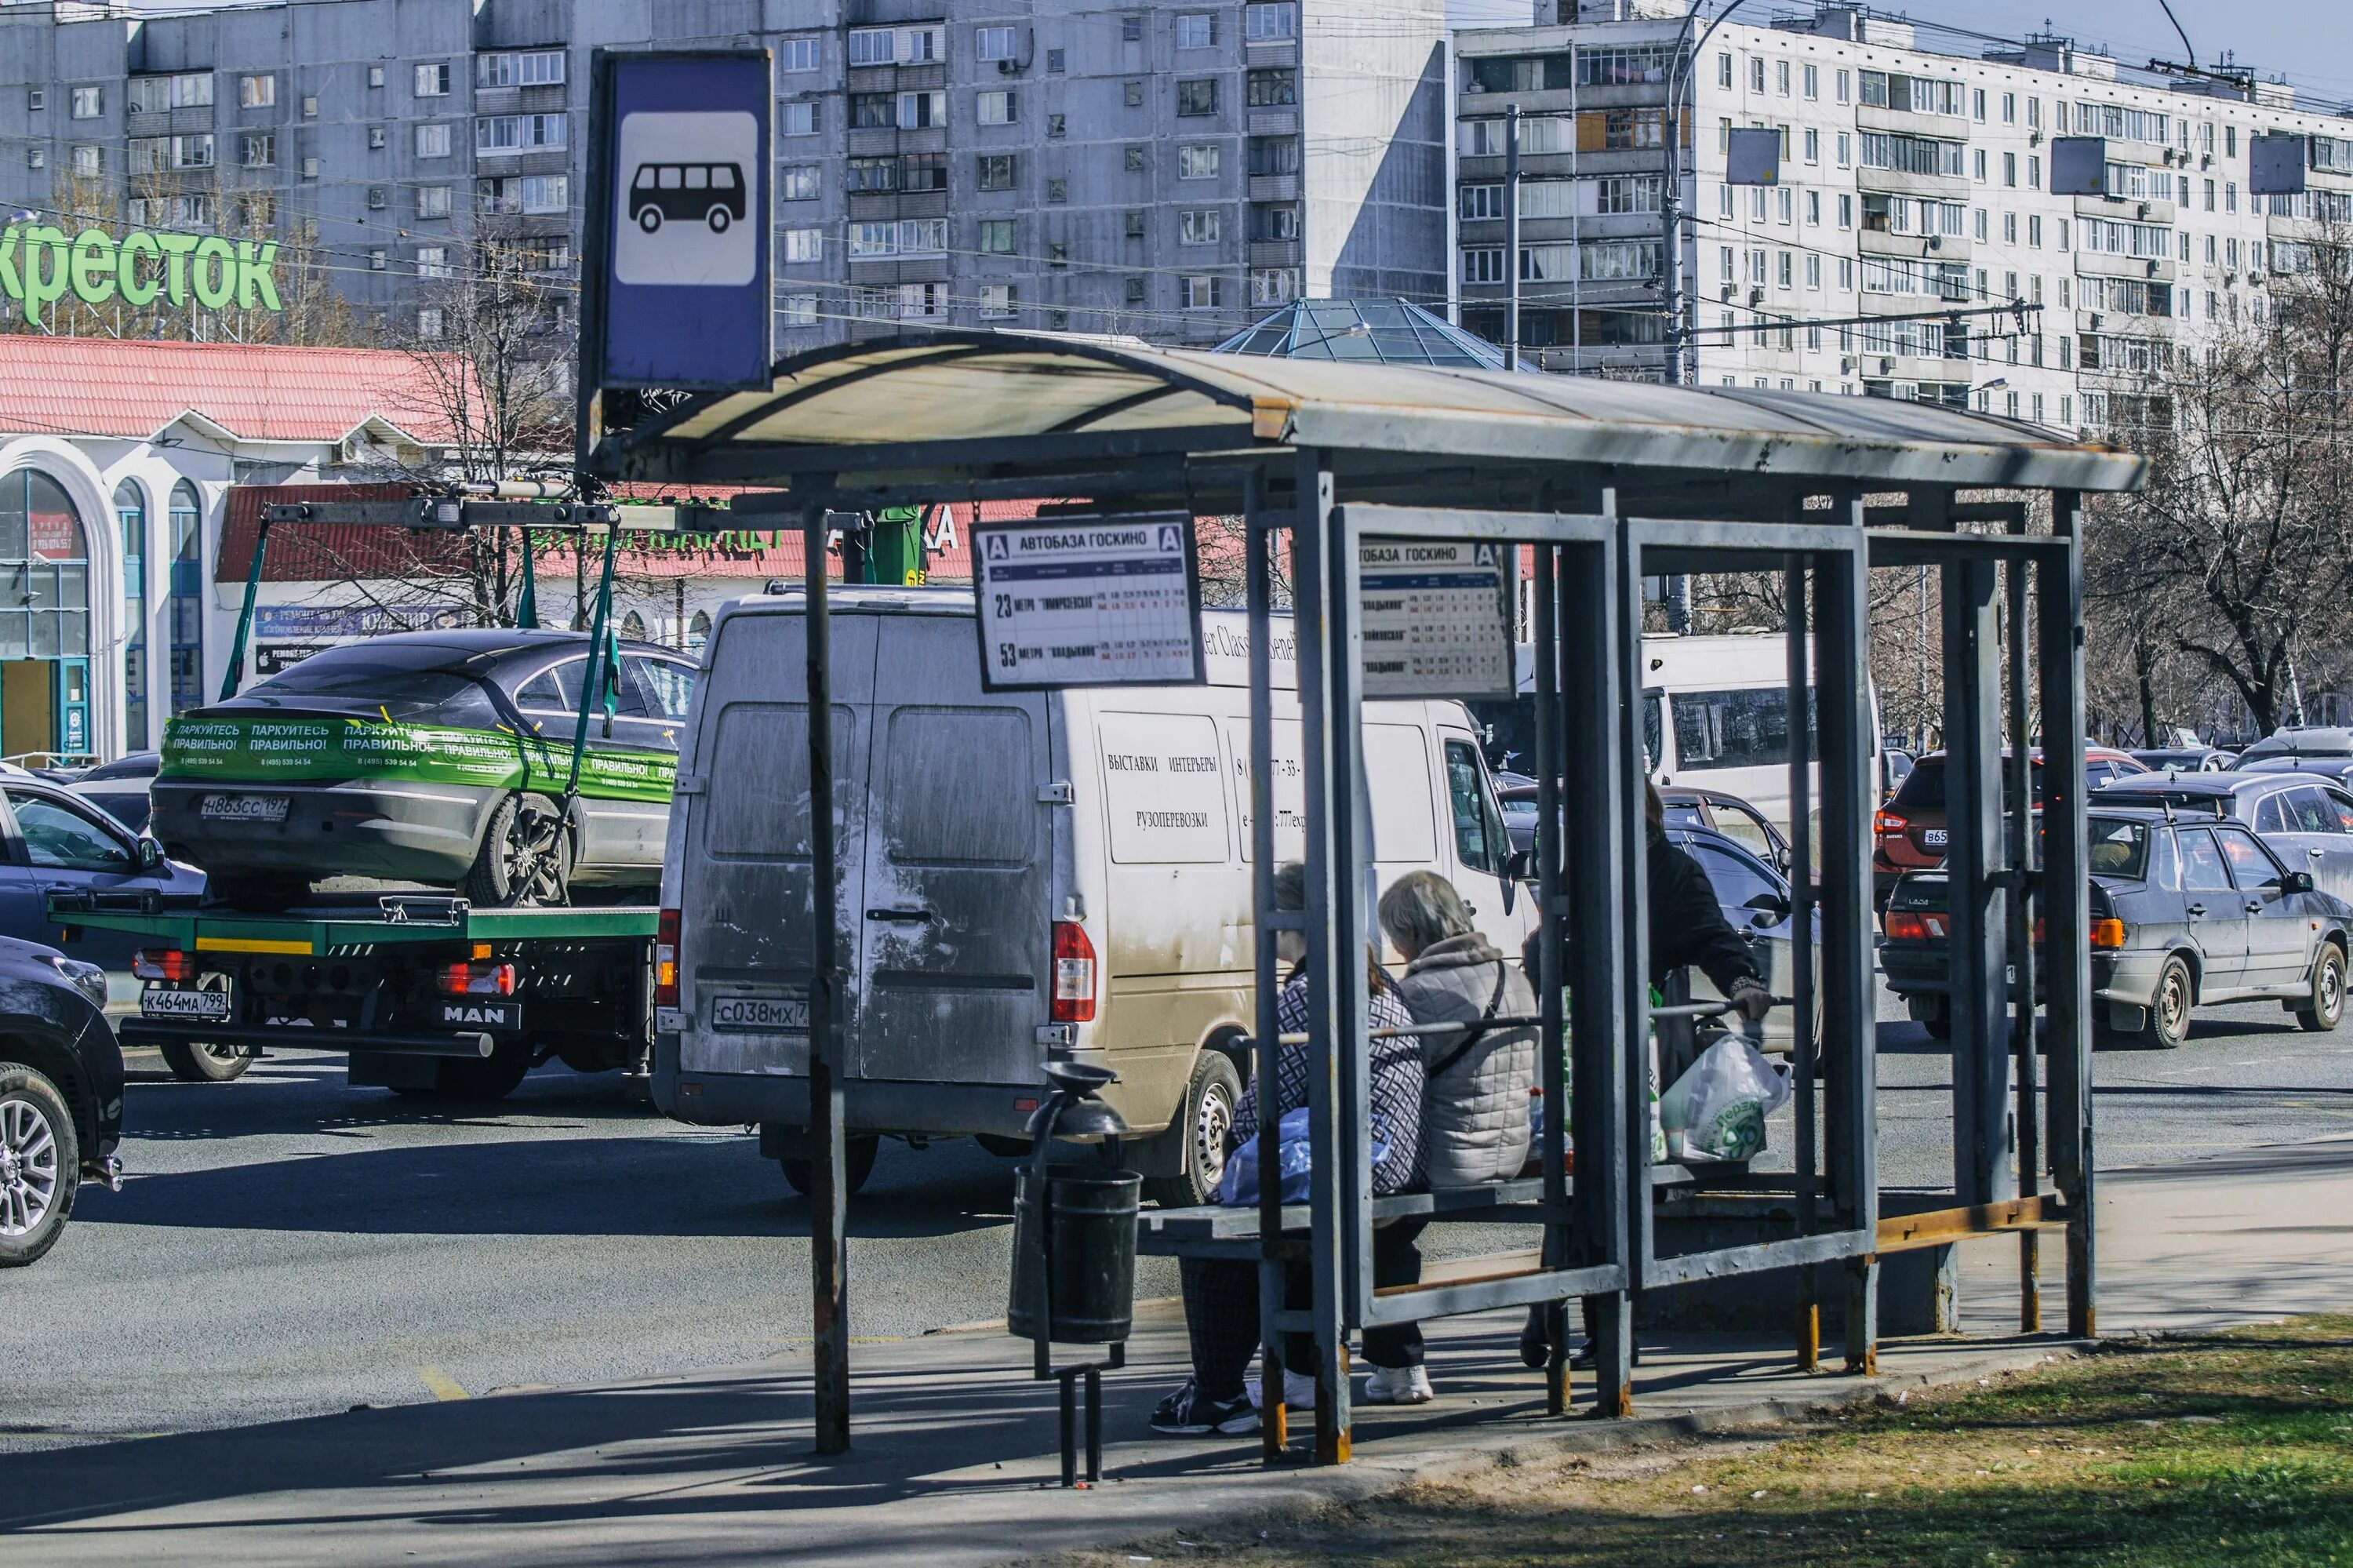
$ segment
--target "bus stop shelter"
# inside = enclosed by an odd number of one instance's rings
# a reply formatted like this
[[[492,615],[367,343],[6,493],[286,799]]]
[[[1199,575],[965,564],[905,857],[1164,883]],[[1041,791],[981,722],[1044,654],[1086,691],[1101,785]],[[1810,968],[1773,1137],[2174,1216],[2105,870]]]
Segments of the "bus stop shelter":
[[[2094,1329],[2080,550],[2085,493],[2137,487],[2141,459],[2032,426],[1923,404],[1744,388],[1694,389],[1470,370],[1225,356],[1057,334],[944,331],[849,343],[778,362],[768,387],[706,395],[627,430],[598,432],[587,466],[605,482],[757,486],[735,510],[798,519],[809,540],[810,712],[829,711],[819,627],[828,514],[939,502],[1034,500],[1044,516],[1170,512],[1243,517],[1251,642],[1258,1095],[1272,1125],[1276,927],[1304,928],[1311,991],[1313,1199],[1286,1210],[1271,1188],[1259,1208],[1146,1214],[1147,1249],[1261,1264],[1270,1457],[1286,1440],[1274,1349],[1282,1331],[1312,1331],[1317,1347],[1316,1457],[1348,1457],[1347,1336],[1355,1329],[1522,1305],[1549,1313],[1551,1408],[1569,1410],[1565,1307],[1583,1300],[1596,1321],[1595,1413],[1631,1409],[1632,1304],[1640,1294],[1835,1270],[1849,1371],[1873,1367],[1881,1257],[1995,1232],[2018,1232],[2027,1261],[2022,1326],[2040,1329],[2031,1261],[2041,1227],[2066,1229],[2068,1332]],[[1568,1106],[1575,1166],[1546,1139],[1540,1177],[1477,1192],[1372,1195],[1363,948],[1374,931],[1361,725],[1365,693],[1359,547],[1366,538],[1494,541],[1533,560],[1540,803],[1532,878],[1542,921],[1540,1058],[1547,1106]],[[1788,713],[1815,702],[1815,724],[1788,724],[1796,958],[1797,1102],[1795,1171],[1700,1170],[1652,1160],[1646,1087],[1653,1006],[1648,982],[1640,641],[1645,578],[1691,572],[1771,574],[1787,606]],[[1954,1176],[1950,1190],[1884,1201],[1876,1164],[1869,569],[1933,566],[1943,582],[1953,951]],[[1375,1288],[1368,1243],[1376,1222],[1409,1214],[1526,1224],[1541,1239],[1540,1264],[1437,1285]],[[1309,910],[1275,911],[1268,655],[1278,572],[1287,563],[1297,652]],[[818,1446],[848,1442],[847,1322],[840,1313],[842,1183],[818,1182]],[[837,957],[818,939],[811,1013],[812,1150],[838,1173],[839,1136],[822,997]],[[1656,1217],[1676,1206],[1739,1222],[1743,1238],[1667,1251]],[[2042,737],[2048,800],[2002,790],[2005,732]],[[2031,902],[2043,916],[2048,1097],[2037,1082]],[[1793,1329],[1799,1362],[1814,1364],[1820,1325],[1805,1283]],[[1314,1304],[1291,1306],[1284,1279],[1303,1260]],[[831,931],[830,895],[819,877],[811,928]]]

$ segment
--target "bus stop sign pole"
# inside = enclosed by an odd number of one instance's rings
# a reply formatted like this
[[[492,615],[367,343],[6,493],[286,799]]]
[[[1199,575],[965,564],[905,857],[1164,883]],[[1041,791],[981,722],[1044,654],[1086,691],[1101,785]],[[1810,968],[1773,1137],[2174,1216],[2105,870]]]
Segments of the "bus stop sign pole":
[[[844,1103],[837,1057],[836,1014],[838,952],[833,768],[831,757],[828,513],[820,503],[804,510],[805,636],[807,708],[812,950],[808,1001],[808,1156],[812,1174],[811,1215],[815,1447],[821,1456],[846,1453],[849,1446]]]

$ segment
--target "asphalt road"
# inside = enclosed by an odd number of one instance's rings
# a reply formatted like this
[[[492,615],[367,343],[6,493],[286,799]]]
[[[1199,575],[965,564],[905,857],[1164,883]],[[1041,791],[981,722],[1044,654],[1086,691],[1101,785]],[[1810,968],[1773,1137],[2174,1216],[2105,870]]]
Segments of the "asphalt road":
[[[227,1086],[180,1086],[147,1061],[132,1089],[125,1191],[84,1189],[71,1230],[42,1266],[0,1276],[9,1370],[0,1408],[0,1450],[245,1423],[344,1409],[688,1371],[788,1351],[807,1339],[807,1212],[746,1135],[674,1126],[625,1098],[618,1080],[543,1069],[501,1106],[460,1114],[344,1086],[339,1057],[287,1055]],[[2353,1134],[2353,1025],[2334,1035],[2304,1035],[2274,1007],[2248,1005],[2202,1019],[2177,1054],[2103,1053],[2098,1061],[2101,1164],[2160,1163],[2218,1149]],[[889,1143],[853,1212],[851,1313],[860,1336],[904,1337],[1002,1313],[1011,1167],[965,1141],[919,1151]],[[1915,1025],[1882,1024],[1883,1172],[1891,1185],[1948,1181],[1947,1062]],[[1510,1245],[1525,1233],[1460,1226],[1431,1234],[1467,1252]],[[1173,1267],[1146,1259],[1142,1294],[1173,1294]]]

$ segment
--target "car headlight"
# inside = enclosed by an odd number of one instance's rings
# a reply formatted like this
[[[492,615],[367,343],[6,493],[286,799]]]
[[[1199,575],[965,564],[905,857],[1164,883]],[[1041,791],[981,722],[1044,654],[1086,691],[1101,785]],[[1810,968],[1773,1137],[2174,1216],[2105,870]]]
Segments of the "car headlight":
[[[78,990],[97,1008],[103,1011],[109,1000],[108,976],[104,967],[52,953],[47,959],[61,976]]]

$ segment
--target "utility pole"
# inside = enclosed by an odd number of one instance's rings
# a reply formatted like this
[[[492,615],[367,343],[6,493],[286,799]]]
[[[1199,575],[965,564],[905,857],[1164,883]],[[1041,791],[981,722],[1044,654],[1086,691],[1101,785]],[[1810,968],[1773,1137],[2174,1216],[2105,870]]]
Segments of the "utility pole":
[[[1506,266],[1508,281],[1506,338],[1506,369],[1516,372],[1520,367],[1521,326],[1520,208],[1521,166],[1521,106],[1515,101],[1506,110]]]

